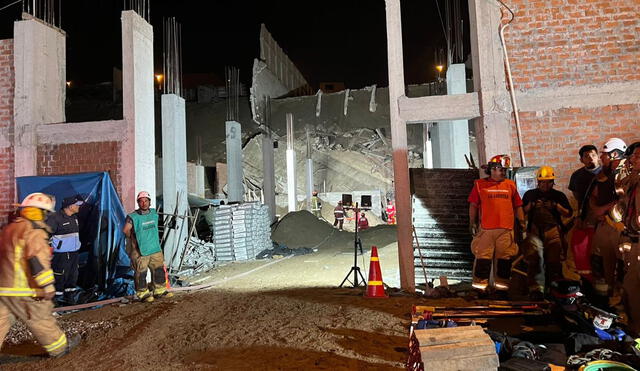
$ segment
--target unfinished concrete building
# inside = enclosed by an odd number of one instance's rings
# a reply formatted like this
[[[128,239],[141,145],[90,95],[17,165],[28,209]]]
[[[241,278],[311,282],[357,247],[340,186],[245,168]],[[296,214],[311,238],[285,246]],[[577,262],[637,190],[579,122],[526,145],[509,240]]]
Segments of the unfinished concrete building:
[[[92,122],[65,122],[65,32],[55,25],[25,14],[14,26],[14,39],[0,40],[0,226],[14,209],[17,177],[108,171],[126,211],[134,210],[136,193],[142,189],[164,195],[164,208],[186,216],[190,193],[209,199],[193,208],[207,209],[221,198],[238,204],[217,206],[211,241],[191,240],[180,231],[165,263],[181,266],[186,245],[210,261],[195,254],[187,259],[199,274],[174,278],[176,297],[151,304],[127,304],[119,298],[98,305],[120,305],[67,316],[65,326],[82,328],[84,345],[63,359],[30,359],[27,368],[60,368],[75,364],[88,368],[286,368],[367,369],[371,368],[496,369],[499,363],[494,342],[472,322],[500,332],[502,323],[490,323],[485,312],[503,311],[487,300],[468,310],[457,307],[465,299],[415,296],[416,287],[430,293],[429,280],[438,279],[446,296],[450,293],[446,278],[468,281],[471,274],[467,194],[480,173],[468,167],[465,154],[480,165],[496,154],[510,154],[516,167],[551,165],[556,169],[556,187],[566,193],[569,175],[580,166],[577,151],[584,143],[600,146],[610,137],[620,137],[629,144],[640,140],[640,2],[627,0],[469,0],[472,82],[462,64],[446,65],[446,82],[413,86],[405,84],[400,0],[385,0],[389,86],[372,86],[329,93],[309,91],[307,80],[263,25],[260,31],[260,56],[254,62],[249,96],[236,93],[235,114],[229,117],[227,101],[184,102],[180,89],[166,89],[159,103],[154,102],[153,28],[146,16],[130,10],[122,12],[123,119]],[[396,199],[398,225],[382,226],[357,234],[332,228],[333,207],[344,193],[354,197],[371,196],[371,219],[380,215],[386,198]],[[507,302],[519,335],[526,336],[544,322],[541,333],[562,346],[568,335],[549,322],[548,302],[536,302],[531,308]],[[382,279],[369,279],[381,301],[366,301],[361,290],[335,288],[353,261],[355,268],[371,253],[370,266],[389,286],[387,299]],[[450,342],[435,350],[422,345],[438,337],[413,331],[425,317],[438,320],[459,320],[465,336],[452,335],[460,329],[441,329]],[[320,218],[308,213],[312,191],[318,190],[325,205]],[[272,240],[278,243],[266,260],[256,260],[257,248],[273,247]],[[242,234],[242,260],[229,249]],[[256,313],[254,323],[239,318],[239,313]],[[407,324],[413,321],[411,342],[407,349]],[[257,230],[264,238],[257,242],[246,237]],[[636,316],[629,323],[629,329],[640,330]],[[538,319],[530,327],[523,317]]]

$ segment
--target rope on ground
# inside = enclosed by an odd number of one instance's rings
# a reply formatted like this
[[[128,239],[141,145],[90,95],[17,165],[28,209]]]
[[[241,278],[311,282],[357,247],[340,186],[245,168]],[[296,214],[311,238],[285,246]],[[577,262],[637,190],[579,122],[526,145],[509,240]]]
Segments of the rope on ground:
[[[226,279],[216,281],[205,284],[194,286],[171,288],[169,291],[173,292],[190,291],[206,289],[218,284],[230,281],[234,279],[240,278],[267,267],[274,264],[284,261],[294,256],[294,254],[281,259],[275,260],[259,267],[257,267],[251,270]],[[127,296],[123,297],[113,298],[94,302],[76,305],[55,308],[52,312],[63,312],[84,309],[127,301],[131,301],[135,298],[132,296]]]

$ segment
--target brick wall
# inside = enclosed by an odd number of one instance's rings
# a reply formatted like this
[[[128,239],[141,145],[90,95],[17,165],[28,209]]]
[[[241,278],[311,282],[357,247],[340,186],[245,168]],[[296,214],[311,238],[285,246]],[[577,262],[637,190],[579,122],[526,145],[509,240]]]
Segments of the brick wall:
[[[121,194],[121,181],[119,168],[121,160],[121,142],[110,141],[112,142],[104,142],[45,145],[39,145],[37,151],[37,175],[55,175],[91,172],[105,171],[109,172],[112,181],[119,195]]]
[[[11,205],[15,202],[14,159],[14,152],[12,144],[14,131],[13,116],[14,79],[13,56],[13,39],[0,40],[0,133],[8,140],[0,146],[0,226],[6,224],[8,215],[15,208]]]
[[[618,0],[512,0],[507,3],[515,13],[515,19],[505,32],[514,78],[514,83],[517,89],[526,89],[539,87],[578,85],[636,80],[640,80],[640,1]]]
[[[516,91],[538,88],[549,88],[614,83],[640,80],[640,2],[623,0],[512,0],[508,4],[516,14],[515,20],[505,33]],[[600,148],[609,137],[620,137],[629,144],[640,139],[640,104],[622,104],[593,108],[568,108],[534,112],[520,112],[521,124],[527,164],[532,166],[549,165],[555,167],[560,190],[566,191],[570,174],[580,166],[577,152],[582,145],[593,144]],[[512,154],[516,164],[520,163],[515,128],[512,124]]]
[[[600,149],[605,141],[612,137],[618,137],[624,140],[628,145],[636,141],[640,141],[640,105],[617,105],[590,109],[578,108],[571,108],[540,112],[524,112],[520,114],[524,148],[528,166],[535,166],[548,165],[555,167],[558,185],[565,192],[571,173],[582,165],[579,161],[578,152],[579,148],[586,144],[593,144]],[[514,160],[519,164],[519,154],[515,134],[515,124],[512,129],[513,137],[512,145]]]

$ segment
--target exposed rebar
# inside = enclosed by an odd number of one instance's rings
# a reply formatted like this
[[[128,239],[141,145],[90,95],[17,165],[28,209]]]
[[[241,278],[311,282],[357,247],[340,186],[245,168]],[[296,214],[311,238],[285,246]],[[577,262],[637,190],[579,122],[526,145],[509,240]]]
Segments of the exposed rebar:
[[[226,87],[227,97],[227,121],[239,121],[239,92],[240,94],[239,70],[235,67],[226,67],[225,72]]]
[[[149,23],[151,23],[151,11],[150,0],[124,0],[123,5],[123,10],[132,10],[134,11]]]
[[[166,94],[175,94],[182,97],[183,93],[182,84],[182,55],[181,26],[176,20],[174,16],[163,20],[163,92]]]
[[[12,5],[22,2],[22,12],[30,15],[54,27],[61,28],[61,6],[62,0],[18,0],[2,8],[3,9]]]

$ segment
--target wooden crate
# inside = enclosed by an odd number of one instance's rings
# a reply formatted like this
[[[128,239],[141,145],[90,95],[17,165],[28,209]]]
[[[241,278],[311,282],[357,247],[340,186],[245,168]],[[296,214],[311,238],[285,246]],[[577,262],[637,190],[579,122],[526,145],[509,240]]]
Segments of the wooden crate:
[[[499,362],[494,343],[480,326],[461,326],[460,327],[414,330],[412,340],[418,342],[413,347],[419,347],[421,364],[424,370],[454,371],[471,370],[497,370]],[[412,369],[419,369],[414,366]],[[413,364],[417,364],[414,359]]]

